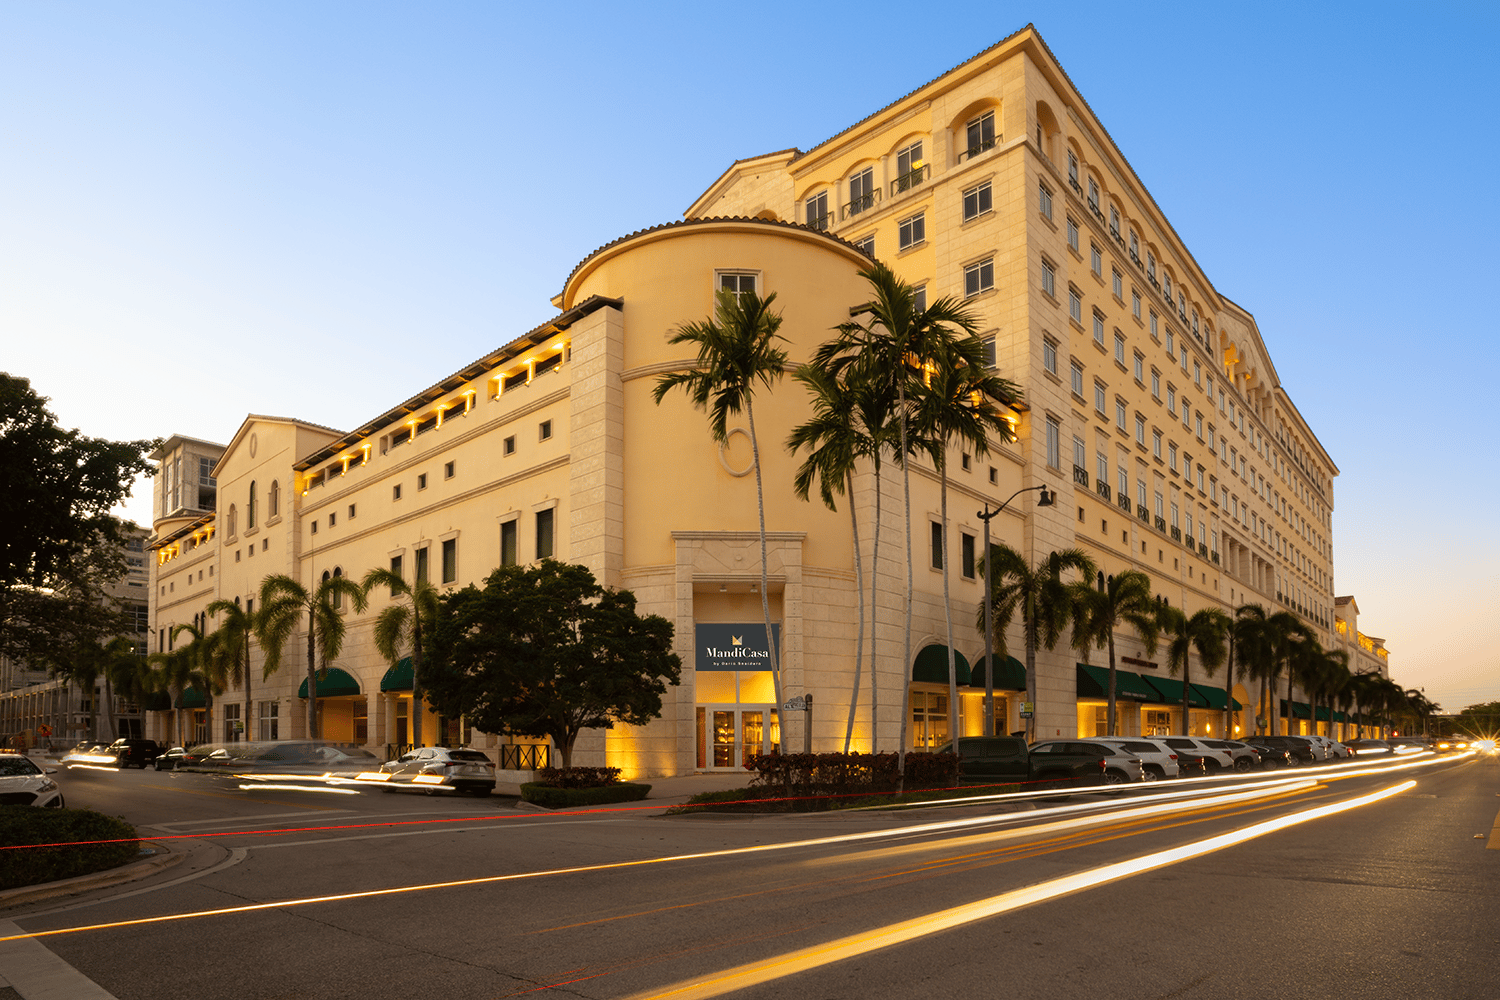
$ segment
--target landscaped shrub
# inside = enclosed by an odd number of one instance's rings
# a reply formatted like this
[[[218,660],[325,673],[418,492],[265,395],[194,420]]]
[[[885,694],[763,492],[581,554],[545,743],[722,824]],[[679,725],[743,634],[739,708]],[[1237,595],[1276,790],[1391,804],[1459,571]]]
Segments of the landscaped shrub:
[[[116,867],[135,859],[140,849],[135,828],[122,820],[89,810],[40,808],[25,806],[0,806],[0,890],[66,879]],[[32,844],[61,844],[56,847],[26,847]]]
[[[582,806],[610,804],[645,799],[651,788],[649,784],[621,783],[590,787],[559,787],[537,783],[525,783],[520,786],[523,800],[552,809]],[[585,769],[619,771],[614,768]]]
[[[567,768],[542,768],[537,773],[538,780],[534,784],[550,787],[567,789],[603,787],[617,785],[620,779],[621,769],[616,767],[571,767]]]

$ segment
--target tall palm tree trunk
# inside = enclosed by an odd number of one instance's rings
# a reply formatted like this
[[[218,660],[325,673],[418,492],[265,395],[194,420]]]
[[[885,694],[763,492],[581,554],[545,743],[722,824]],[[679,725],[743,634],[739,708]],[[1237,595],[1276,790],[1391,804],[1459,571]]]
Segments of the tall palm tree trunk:
[[[1226,667],[1224,725],[1223,731],[1225,739],[1234,739],[1233,721],[1233,703],[1234,651],[1235,647],[1232,630],[1229,641]]]
[[[949,739],[956,749],[960,723],[959,698],[956,681],[956,654],[954,645],[949,576],[949,551],[947,547],[947,491],[946,460],[940,470],[940,503],[943,591],[947,649],[947,665],[949,680]]]
[[[243,674],[245,682],[245,691],[243,727],[242,731],[244,741],[252,740],[252,710],[253,706],[252,693],[252,680],[250,670],[250,637],[248,628],[243,639]]]
[[[1191,654],[1189,653],[1183,656],[1183,698],[1182,705],[1183,733],[1191,736],[1190,711],[1190,670]]]
[[[882,495],[883,489],[880,463],[877,455],[875,467],[875,520],[873,538],[871,579],[870,586],[870,653],[871,675],[871,748],[873,753],[879,753],[879,725],[878,721],[879,701],[878,659],[877,654],[878,613],[877,600],[880,575],[879,553],[882,523]]]
[[[854,478],[852,469],[846,473],[846,483],[850,514],[856,578],[857,633],[856,642],[856,660],[844,744],[844,754],[850,752],[862,671],[864,627],[865,622],[863,596],[864,587],[856,506],[854,500]]]
[[[910,692],[911,636],[913,616],[914,579],[911,519],[909,456],[907,440],[906,401],[904,389],[904,376],[898,384],[899,408],[901,414],[900,429],[900,442],[902,457],[906,545],[907,594],[902,658],[900,666],[901,716],[898,756],[899,768],[898,791],[904,791],[904,781],[907,729],[910,712],[909,704]]]
[[[307,668],[308,694],[306,712],[306,729],[309,739],[317,739],[319,735],[316,719],[317,699],[316,687],[317,683],[315,657],[316,621],[315,614],[310,608],[307,642]]]
[[[412,605],[413,635],[412,666],[413,670],[411,735],[413,747],[423,746],[422,737],[423,698],[420,683],[422,652],[421,647],[421,615],[414,596]]]
[[[768,553],[762,473],[752,403],[747,396],[745,406],[752,448],[752,454],[755,471],[759,523],[761,579],[760,586],[762,608],[766,631],[773,685],[778,713],[784,704],[779,657],[769,608],[768,589]],[[811,713],[807,711],[805,724],[811,725]]]
[[[1112,737],[1117,735],[1117,684],[1116,655],[1113,628],[1109,633],[1108,646],[1109,666],[1107,700],[1107,733]]]

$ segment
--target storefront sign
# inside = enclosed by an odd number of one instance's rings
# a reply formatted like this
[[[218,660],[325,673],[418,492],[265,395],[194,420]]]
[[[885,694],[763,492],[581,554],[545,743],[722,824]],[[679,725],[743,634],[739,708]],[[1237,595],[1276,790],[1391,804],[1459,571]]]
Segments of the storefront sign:
[[[695,625],[695,668],[700,671],[754,671],[771,669],[770,652],[764,623],[700,623]],[[773,635],[779,647],[780,625],[773,622]]]

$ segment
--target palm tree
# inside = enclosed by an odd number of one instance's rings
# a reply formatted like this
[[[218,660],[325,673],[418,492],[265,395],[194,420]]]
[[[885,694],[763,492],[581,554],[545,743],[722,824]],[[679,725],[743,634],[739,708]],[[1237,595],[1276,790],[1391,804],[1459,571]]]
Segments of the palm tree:
[[[101,647],[100,675],[104,682],[104,699],[107,730],[113,740],[119,736],[114,710],[114,697],[117,690],[128,692],[133,697],[142,682],[144,659],[137,654],[135,644],[131,639],[118,635]]]
[[[909,399],[921,385],[924,368],[944,345],[975,334],[978,327],[957,298],[944,297],[919,310],[914,289],[884,264],[877,261],[859,274],[870,283],[873,299],[851,310],[851,317],[867,317],[862,324],[855,319],[839,326],[835,339],[819,348],[813,363],[840,374],[849,369],[846,379],[870,387],[876,399],[894,404],[880,425],[891,430],[879,439],[896,445],[894,454],[902,466],[906,533],[907,596],[902,659],[902,717],[898,750],[904,764],[912,630],[914,578],[912,545],[909,458],[916,450],[909,438],[909,424],[912,416]]]
[[[1107,648],[1109,663],[1107,702],[1107,729],[1110,736],[1117,735],[1116,704],[1117,667],[1115,643],[1115,631],[1128,625],[1137,633],[1148,655],[1154,654],[1160,629],[1157,618],[1157,603],[1151,593],[1150,577],[1138,570],[1129,570],[1110,577],[1097,588],[1085,580],[1071,586],[1075,601],[1073,645],[1087,658],[1089,648]]]
[[[151,654],[147,659],[155,668],[153,686],[170,694],[177,725],[178,745],[189,746],[184,730],[182,700],[187,689],[196,687],[204,694],[205,716],[211,734],[211,711],[214,677],[208,665],[210,642],[196,626],[190,623],[180,623],[170,630],[174,648],[170,651]],[[184,633],[190,634],[192,641],[181,645],[175,641]]]
[[[264,578],[259,593],[260,609],[257,613],[256,638],[266,656],[265,671],[267,677],[278,669],[286,642],[297,628],[305,611],[307,618],[306,658],[308,691],[306,724],[309,738],[318,738],[316,711],[318,674],[326,675],[329,662],[337,658],[341,650],[345,632],[345,623],[335,600],[348,598],[356,613],[362,613],[366,606],[365,594],[360,585],[347,577],[327,576],[312,593],[288,575],[277,574]]]
[[[1433,714],[1441,710],[1439,705],[1430,701],[1421,689],[1410,689],[1405,692],[1405,699],[1412,712],[1420,719],[1424,735],[1428,732],[1428,718]]]
[[[657,404],[674,388],[682,387],[695,407],[707,409],[712,438],[722,444],[728,440],[728,416],[745,410],[756,482],[760,540],[761,570],[760,592],[776,703],[783,704],[778,652],[773,632],[768,597],[768,562],[762,468],[754,419],[753,398],[758,385],[769,390],[783,376],[789,358],[785,350],[775,345],[782,317],[769,311],[775,292],[762,299],[754,292],[718,291],[714,318],[680,326],[669,339],[669,344],[693,344],[698,350],[695,368],[660,376],[652,393]]]
[[[1074,614],[1075,602],[1072,586],[1061,579],[1065,571],[1075,571],[1084,579],[1092,578],[1097,571],[1095,564],[1083,550],[1075,548],[1051,552],[1033,567],[1018,551],[1003,543],[993,543],[984,558],[990,560],[992,645],[996,655],[1007,655],[1005,636],[1012,621],[1019,615],[1023,637],[1028,702],[1034,705],[1036,700],[1036,653],[1039,648],[1053,649]],[[985,610],[981,602],[975,627],[983,634]],[[1034,717],[1027,721],[1028,739],[1034,734]],[[986,669],[993,671],[993,662]]]
[[[948,657],[950,739],[958,739],[960,713],[950,595],[947,502],[948,497],[947,458],[949,444],[956,439],[978,458],[988,455],[991,434],[1003,442],[1014,441],[1014,432],[995,403],[1018,401],[1022,393],[1016,384],[991,373],[986,362],[984,344],[972,334],[937,347],[924,385],[919,391],[914,419],[915,435],[939,471],[943,591],[943,599]],[[966,311],[958,314],[965,321],[972,320]]]
[[[808,501],[813,481],[817,479],[821,498],[829,510],[836,510],[834,493],[848,496],[856,581],[857,624],[855,665],[843,752],[850,751],[862,671],[864,626],[864,577],[857,516],[853,499],[855,466],[860,458],[874,459],[877,487],[876,544],[878,557],[880,457],[876,439],[862,419],[861,390],[845,385],[835,374],[810,363],[799,367],[792,377],[808,388],[812,395],[813,417],[793,429],[786,446],[793,455],[805,447],[810,452],[794,477],[794,488],[801,499]],[[875,748],[875,692],[872,684],[871,748]]]
[[[1182,708],[1183,732],[1190,735],[1190,676],[1191,654],[1196,649],[1205,674],[1211,677],[1219,666],[1223,665],[1228,655],[1228,637],[1233,624],[1228,615],[1216,608],[1206,607],[1189,616],[1169,605],[1162,605],[1158,613],[1161,630],[1168,636],[1167,653],[1169,672],[1175,677],[1180,670],[1183,675],[1183,697]]]
[[[412,692],[411,737],[414,746],[422,746],[423,696],[421,686],[424,634],[433,634],[439,611],[439,593],[431,583],[424,579],[409,583],[400,575],[388,569],[376,567],[368,572],[360,585],[367,600],[371,590],[378,586],[388,587],[393,602],[404,597],[406,603],[392,603],[380,611],[375,623],[374,638],[377,649],[393,667],[397,665],[404,649],[411,648]]]
[[[1288,664],[1296,649],[1294,644],[1311,635],[1299,618],[1289,612],[1281,611],[1268,614],[1260,604],[1247,604],[1238,609],[1237,616],[1241,622],[1237,629],[1237,639],[1250,676],[1262,682],[1261,705],[1268,714],[1270,734],[1277,735],[1279,713],[1274,703],[1275,684],[1283,666]],[[1288,713],[1292,712],[1290,691],[1288,697]]]
[[[221,599],[208,604],[205,614],[209,616],[224,615],[224,619],[211,636],[215,644],[218,657],[227,665],[232,683],[244,683],[244,710],[243,721],[246,740],[252,739],[253,701],[250,653],[257,626],[257,613],[241,608],[239,602]],[[262,679],[267,679],[271,672],[268,665]]]

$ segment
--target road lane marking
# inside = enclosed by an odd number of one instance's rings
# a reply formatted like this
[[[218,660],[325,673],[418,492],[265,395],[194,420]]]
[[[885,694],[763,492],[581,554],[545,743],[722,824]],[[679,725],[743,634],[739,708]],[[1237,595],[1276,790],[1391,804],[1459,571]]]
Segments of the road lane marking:
[[[1500,813],[1497,813],[1495,821],[1487,841],[1486,849],[1495,849],[1500,850]]]
[[[102,988],[53,953],[41,943],[27,937],[15,923],[0,920],[0,986],[8,986],[26,1000],[118,1000],[115,996]]]
[[[150,828],[175,833],[191,832],[190,828],[214,824],[222,824],[226,827],[258,825],[263,821],[305,816],[304,812],[288,812],[284,813],[256,814],[238,817],[222,817],[210,819],[192,820],[163,824],[152,824]],[[342,809],[334,810],[326,810],[331,817],[336,814],[354,814],[355,810]]]
[[[1000,914],[1138,875],[1233,846],[1264,835],[1378,801],[1414,787],[1415,781],[1407,781],[1368,795],[1283,816],[1208,839],[1056,879],[807,948],[711,974],[709,978],[675,984],[663,990],[633,995],[632,1000],[694,1000],[715,997],[910,941]]]

